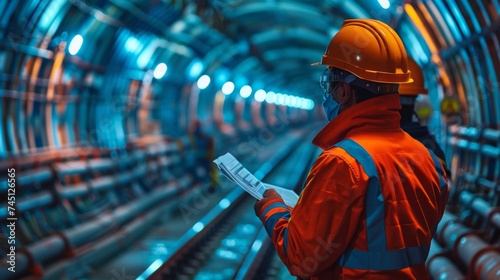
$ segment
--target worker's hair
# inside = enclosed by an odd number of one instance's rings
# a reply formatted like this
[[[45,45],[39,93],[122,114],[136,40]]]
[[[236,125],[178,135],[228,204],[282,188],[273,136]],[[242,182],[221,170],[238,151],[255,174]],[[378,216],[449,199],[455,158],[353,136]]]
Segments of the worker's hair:
[[[354,91],[356,103],[359,103],[375,97],[380,96],[380,94],[376,94],[364,88],[353,85],[350,85],[351,87]]]

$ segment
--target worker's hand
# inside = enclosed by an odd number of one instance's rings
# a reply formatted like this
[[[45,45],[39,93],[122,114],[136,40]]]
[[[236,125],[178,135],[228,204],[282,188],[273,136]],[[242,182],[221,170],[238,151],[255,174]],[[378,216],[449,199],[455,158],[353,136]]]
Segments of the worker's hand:
[[[263,197],[263,198],[257,201],[254,206],[255,213],[258,217],[261,210],[261,208],[268,202],[272,200],[277,201],[283,201],[280,195],[273,189],[268,189],[264,192]]]

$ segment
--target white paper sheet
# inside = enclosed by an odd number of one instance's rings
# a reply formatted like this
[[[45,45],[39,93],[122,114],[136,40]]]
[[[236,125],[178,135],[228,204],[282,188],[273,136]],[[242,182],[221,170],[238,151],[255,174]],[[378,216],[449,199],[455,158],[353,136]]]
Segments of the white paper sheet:
[[[293,207],[296,205],[299,197],[294,191],[272,185],[263,183],[259,180],[242,165],[234,156],[227,152],[226,154],[213,161],[221,171],[228,179],[237,184],[247,192],[257,199],[259,200],[263,198],[263,194],[266,189],[271,188],[275,189],[282,197],[286,205]]]

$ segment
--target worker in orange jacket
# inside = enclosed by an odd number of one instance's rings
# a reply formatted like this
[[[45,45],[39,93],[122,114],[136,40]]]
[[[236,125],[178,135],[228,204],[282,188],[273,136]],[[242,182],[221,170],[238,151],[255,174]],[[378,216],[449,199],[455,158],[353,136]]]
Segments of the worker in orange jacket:
[[[398,91],[400,95],[400,101],[402,108],[400,111],[401,119],[400,123],[403,130],[419,141],[425,146],[433,151],[443,165],[446,169],[447,177],[449,178],[451,173],[447,167],[444,153],[433,135],[429,133],[428,127],[421,124],[417,121],[413,121],[413,116],[416,116],[415,107],[416,100],[419,94],[423,94],[425,95],[429,92],[425,86],[423,71],[414,59],[408,56],[408,66],[411,73],[412,83],[406,83],[401,85]]]
[[[338,33],[333,37],[319,64],[327,66],[321,77],[320,82],[324,90],[323,107],[329,123],[314,138],[313,143],[323,149],[310,171],[298,202],[294,208],[285,205],[279,194],[272,190],[265,191],[264,197],[255,204],[256,215],[261,219],[281,259],[292,274],[302,278],[321,279],[429,279],[425,264],[432,238],[445,209],[449,190],[444,169],[435,155],[419,142],[401,130],[399,112],[401,108],[398,92],[399,84],[411,81],[406,52],[399,36],[387,25],[379,21],[367,19],[345,20]]]

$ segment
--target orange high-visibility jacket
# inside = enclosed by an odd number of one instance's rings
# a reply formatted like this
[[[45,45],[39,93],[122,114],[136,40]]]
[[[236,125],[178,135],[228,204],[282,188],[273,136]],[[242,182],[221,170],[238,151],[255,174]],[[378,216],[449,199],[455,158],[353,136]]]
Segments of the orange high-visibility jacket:
[[[269,200],[257,214],[262,220],[279,256],[292,274],[303,278],[320,279],[429,279],[425,264],[433,235],[443,214],[448,197],[449,190],[444,169],[434,154],[400,128],[399,105],[399,95],[387,95],[370,99],[349,108],[328,124],[312,142],[324,150],[311,169],[306,181],[306,185],[295,208],[291,210],[279,199]]]

